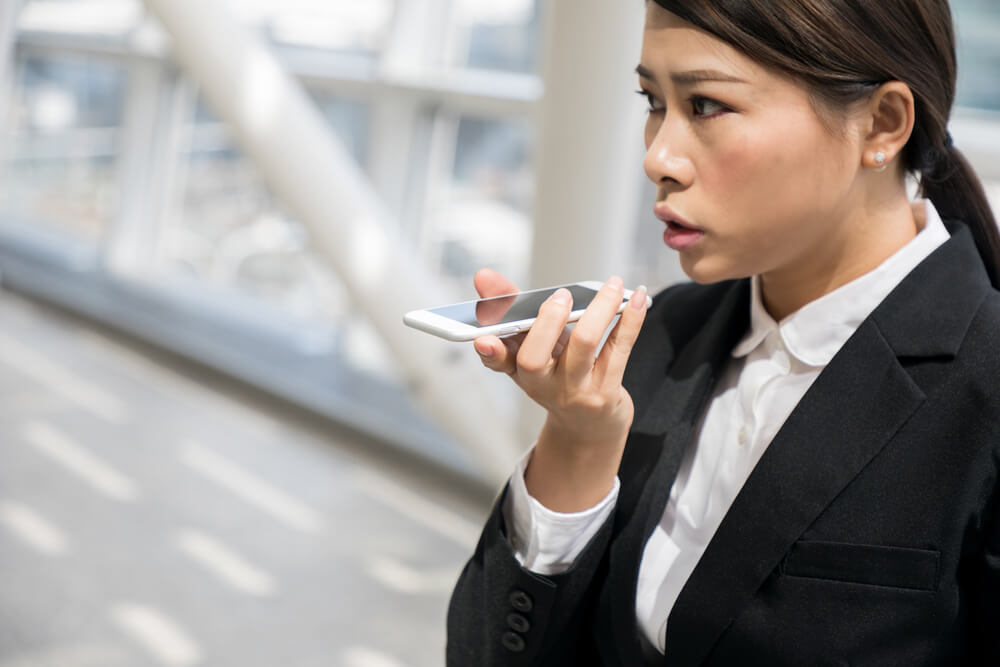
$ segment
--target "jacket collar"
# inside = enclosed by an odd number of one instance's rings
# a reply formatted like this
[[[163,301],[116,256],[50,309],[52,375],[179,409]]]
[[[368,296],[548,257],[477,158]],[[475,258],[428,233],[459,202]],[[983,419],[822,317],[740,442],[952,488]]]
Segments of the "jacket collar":
[[[924,395],[905,368],[916,357],[953,357],[959,349],[975,313],[991,287],[968,229],[960,225],[951,227],[952,237],[909,274],[872,313],[837,353],[787,419],[741,490],[675,604],[668,621],[665,664],[691,666],[701,664],[718,640],[800,536],[844,488],[879,453],[924,401]],[[660,496],[648,509],[657,516],[663,512]],[[668,489],[673,477],[660,481]]]
[[[825,366],[862,323],[909,273],[950,237],[936,209],[930,201],[922,200],[911,205],[920,231],[912,239],[872,270],[841,286],[802,307],[779,322],[775,321],[764,308],[759,275],[752,279],[750,311],[750,329],[733,350],[733,357],[743,357],[762,344],[770,334],[775,341],[779,339],[786,350],[803,364],[818,367]]]
[[[909,275],[872,314],[872,319],[898,357],[928,357],[939,356],[954,357],[963,341],[972,319],[981,302],[993,288],[968,227],[961,223],[945,222],[953,237]]]

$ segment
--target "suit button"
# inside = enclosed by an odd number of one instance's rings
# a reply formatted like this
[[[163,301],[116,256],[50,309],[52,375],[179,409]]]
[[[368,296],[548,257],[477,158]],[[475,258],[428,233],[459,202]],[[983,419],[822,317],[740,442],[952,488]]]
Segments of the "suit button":
[[[501,639],[501,642],[504,647],[512,652],[518,653],[523,651],[525,648],[525,642],[520,636],[513,632],[505,632]]]
[[[531,628],[530,623],[527,618],[526,618],[520,614],[512,613],[507,616],[507,624],[511,629],[521,633],[526,633]]]
[[[523,591],[516,590],[510,594],[509,600],[514,609],[520,612],[525,613],[530,612],[533,607],[533,602],[531,597]]]

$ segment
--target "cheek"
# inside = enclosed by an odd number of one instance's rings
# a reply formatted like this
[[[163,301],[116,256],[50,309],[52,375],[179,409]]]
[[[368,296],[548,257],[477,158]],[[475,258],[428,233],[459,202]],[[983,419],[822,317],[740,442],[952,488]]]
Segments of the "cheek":
[[[827,149],[829,138],[817,136],[815,126],[792,122],[786,116],[780,124],[776,123],[731,137],[713,151],[713,167],[701,172],[706,188],[713,192],[713,199],[731,212],[739,210],[739,216],[748,223],[779,224],[782,219],[797,218],[816,205],[829,189],[834,164]]]
[[[776,154],[774,143],[768,137],[743,134],[729,138],[713,147],[711,151],[712,161],[698,170],[704,189],[711,194],[710,200],[730,213],[740,211],[740,218],[757,209],[773,195],[764,191],[772,189],[771,175],[780,156]]]

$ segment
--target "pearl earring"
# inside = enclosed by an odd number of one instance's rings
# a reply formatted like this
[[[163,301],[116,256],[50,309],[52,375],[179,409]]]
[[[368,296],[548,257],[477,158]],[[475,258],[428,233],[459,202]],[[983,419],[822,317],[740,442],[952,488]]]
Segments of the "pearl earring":
[[[880,151],[875,154],[874,159],[875,163],[880,166],[875,171],[884,171],[886,167],[886,153]]]

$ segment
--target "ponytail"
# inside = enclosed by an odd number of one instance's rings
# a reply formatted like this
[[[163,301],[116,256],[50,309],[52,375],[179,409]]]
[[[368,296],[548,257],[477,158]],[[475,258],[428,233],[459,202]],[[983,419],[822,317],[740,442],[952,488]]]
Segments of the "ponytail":
[[[921,195],[931,200],[943,219],[959,219],[970,228],[978,250],[994,288],[1000,289],[1000,231],[980,180],[963,154],[952,145],[949,136],[941,150],[931,164],[921,171]]]

